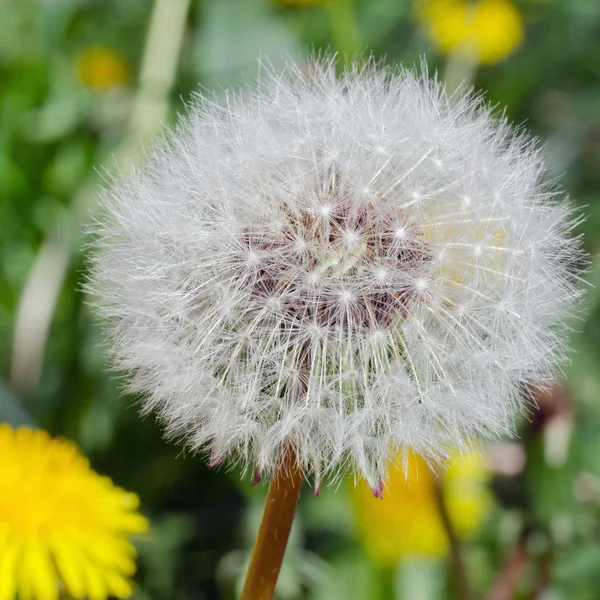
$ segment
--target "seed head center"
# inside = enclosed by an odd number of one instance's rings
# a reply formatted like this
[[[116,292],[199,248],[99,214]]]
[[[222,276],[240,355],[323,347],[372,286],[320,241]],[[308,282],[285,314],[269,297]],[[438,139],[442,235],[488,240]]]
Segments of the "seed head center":
[[[331,202],[301,209],[281,206],[281,228],[263,227],[261,223],[245,228],[241,236],[241,246],[245,252],[245,260],[241,262],[240,279],[249,290],[251,301],[268,318],[275,318],[296,324],[311,323],[323,327],[345,326],[372,330],[390,327],[410,309],[410,304],[423,290],[430,250],[422,235],[391,210],[386,211],[368,204],[357,207]]]

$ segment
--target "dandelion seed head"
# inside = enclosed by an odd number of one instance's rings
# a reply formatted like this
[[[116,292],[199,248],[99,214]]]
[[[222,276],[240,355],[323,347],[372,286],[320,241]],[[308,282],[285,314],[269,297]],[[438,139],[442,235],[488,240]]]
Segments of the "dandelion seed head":
[[[474,438],[508,432],[523,401],[523,385],[550,381],[566,353],[566,317],[573,312],[580,293],[576,285],[582,256],[570,205],[548,179],[543,155],[525,134],[493,116],[487,106],[471,94],[449,98],[440,83],[408,70],[387,70],[371,62],[336,76],[334,60],[318,59],[302,67],[291,65],[281,72],[262,70],[260,82],[220,101],[198,95],[175,131],[154,145],[145,167],[117,177],[103,193],[104,212],[97,225],[89,288],[96,296],[97,311],[107,320],[114,364],[129,373],[130,391],[141,393],[145,412],[156,412],[170,434],[207,453],[215,465],[226,459],[239,460],[254,472],[271,473],[283,444],[294,444],[301,467],[320,480],[350,465],[379,490],[391,457],[409,448],[433,460],[454,448],[468,448]]]

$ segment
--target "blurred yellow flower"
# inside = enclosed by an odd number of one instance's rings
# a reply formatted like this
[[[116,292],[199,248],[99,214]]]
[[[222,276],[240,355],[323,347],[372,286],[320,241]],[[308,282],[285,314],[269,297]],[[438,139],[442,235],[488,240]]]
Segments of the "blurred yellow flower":
[[[434,43],[445,53],[457,52],[468,57],[474,61],[484,64],[492,64],[502,61],[515,51],[523,42],[524,34],[522,17],[517,8],[508,0],[480,0],[473,2],[466,0],[423,0],[421,7],[419,17],[427,27],[428,33]]]
[[[136,511],[139,504],[138,497],[115,486],[110,479],[99,475],[92,470],[88,461],[71,441],[51,438],[45,431],[22,428],[16,430],[0,423],[0,600],[14,600],[17,595],[22,600],[58,600],[64,590],[74,599],[105,600],[109,597],[126,598],[132,593],[131,575],[135,572],[135,551],[127,534],[146,530],[149,522]]]
[[[388,567],[395,565],[399,558],[409,555],[443,556],[448,550],[448,541],[438,508],[434,478],[424,459],[417,455],[409,455],[405,471],[399,466],[391,471],[389,480],[382,499],[376,499],[368,485],[363,479],[352,492],[352,497],[358,534],[370,558],[379,566]],[[492,496],[486,486],[489,476],[482,456],[477,453],[452,457],[450,465],[443,475],[442,492],[449,516],[459,537],[463,537],[476,530],[491,506]]]
[[[85,85],[98,90],[106,90],[127,83],[130,78],[130,69],[126,59],[119,54],[108,48],[96,46],[85,49],[77,58],[77,68],[80,79]]]

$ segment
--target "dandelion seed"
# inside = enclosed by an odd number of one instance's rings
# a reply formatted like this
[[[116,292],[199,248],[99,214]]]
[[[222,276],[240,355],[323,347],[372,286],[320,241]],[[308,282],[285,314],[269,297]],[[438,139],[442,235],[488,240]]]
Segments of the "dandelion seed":
[[[108,321],[115,365],[130,374],[130,391],[142,393],[144,412],[156,412],[170,434],[207,453],[212,464],[236,460],[268,480],[284,447],[290,447],[301,471],[318,486],[350,465],[379,493],[389,464],[398,451],[414,451],[434,461],[452,448],[469,448],[474,438],[509,432],[522,402],[524,385],[551,381],[566,352],[566,318],[576,307],[581,256],[579,240],[570,234],[577,221],[568,202],[548,179],[543,156],[527,136],[496,117],[480,99],[468,94],[450,100],[438,82],[405,70],[386,70],[372,63],[336,75],[333,59],[261,74],[260,83],[221,103],[198,96],[176,130],[155,145],[145,167],[117,177],[104,193],[89,289],[97,295],[97,309]]]

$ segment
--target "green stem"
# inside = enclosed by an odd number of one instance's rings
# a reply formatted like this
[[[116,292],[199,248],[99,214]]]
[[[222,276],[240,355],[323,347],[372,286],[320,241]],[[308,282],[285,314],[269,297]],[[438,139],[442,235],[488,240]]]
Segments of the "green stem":
[[[475,61],[457,50],[455,50],[448,58],[444,74],[444,81],[446,89],[449,95],[453,94],[460,88],[468,89],[473,85],[477,70],[478,65]]]
[[[394,600],[397,595],[395,585],[395,569],[392,567],[380,567],[377,572],[377,588],[375,597],[381,600]]]
[[[435,493],[440,517],[449,542],[453,576],[460,600],[471,600],[472,596],[468,579],[466,566],[461,546],[453,524],[450,518],[443,493],[442,483],[438,474],[432,471]]]
[[[361,37],[356,12],[354,7],[353,0],[326,0],[325,5],[329,15],[332,36],[336,50],[341,53],[346,61],[359,51],[361,47]]]

